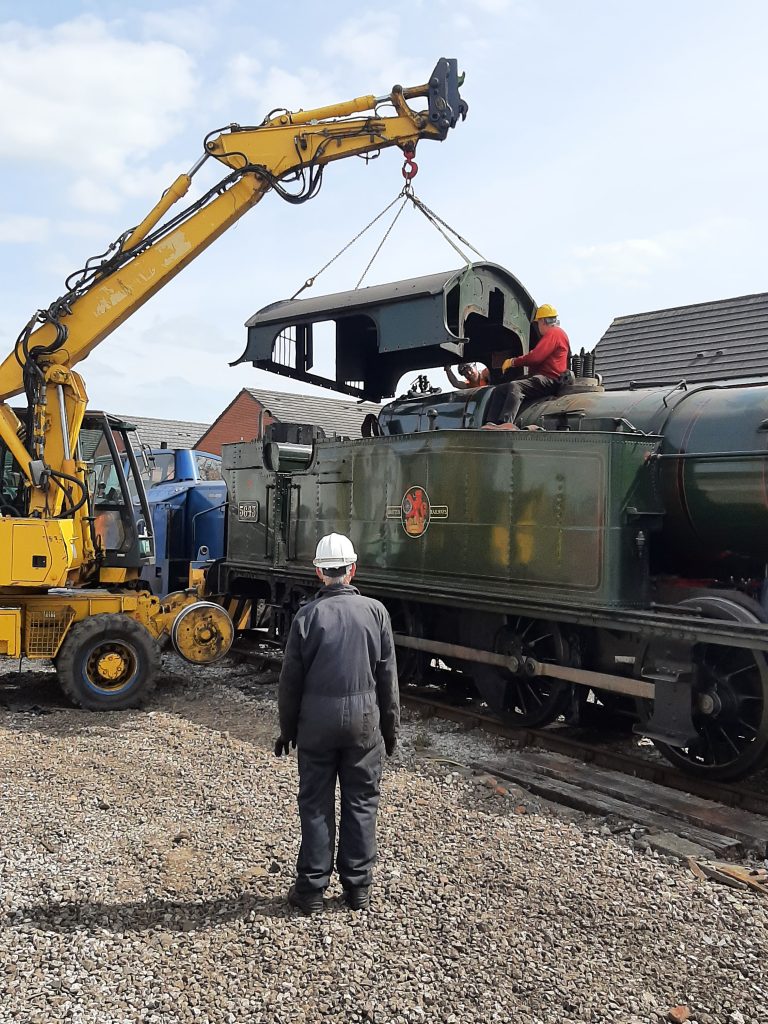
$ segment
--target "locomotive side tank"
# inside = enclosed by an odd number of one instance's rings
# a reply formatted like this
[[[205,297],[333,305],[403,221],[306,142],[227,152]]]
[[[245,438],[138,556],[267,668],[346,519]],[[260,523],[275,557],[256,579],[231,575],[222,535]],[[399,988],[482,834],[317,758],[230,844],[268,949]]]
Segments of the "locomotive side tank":
[[[594,705],[620,707],[672,762],[692,773],[719,779],[738,779],[768,764],[768,626],[766,622],[768,385],[676,385],[608,392],[593,378],[567,383],[555,397],[527,404],[516,430],[484,430],[494,388],[441,393],[420,376],[409,393],[385,405],[362,438],[319,440],[301,446],[269,439],[224,447],[224,472],[229,491],[227,554],[212,580],[220,592],[264,601],[273,635],[284,636],[295,611],[316,585],[310,561],[318,538],[328,532],[348,533],[360,555],[359,584],[388,605],[393,618],[403,680],[428,678],[477,694],[511,725],[539,726],[566,714],[575,722]],[[337,320],[337,390],[357,341],[353,324],[365,324],[366,377],[353,385],[362,397],[377,398],[377,350],[391,381],[393,351],[399,372],[410,361],[417,370],[440,354],[487,363],[537,342],[519,317],[535,305],[513,276],[490,264],[484,265],[419,281],[421,313],[438,312],[428,331],[407,335],[409,321],[380,316],[361,294],[332,296],[333,305],[286,303],[287,321],[275,320],[273,307],[249,320],[249,351],[254,363],[283,358],[281,373],[308,380],[313,321]],[[295,349],[280,349],[295,320]],[[375,304],[397,301],[378,287]]]
[[[648,459],[657,449],[659,439],[606,433],[575,438],[553,432],[521,433],[513,445],[496,431],[449,430],[429,433],[318,443],[307,467],[275,474],[265,467],[260,442],[228,447],[224,456],[232,495],[228,562],[245,566],[272,561],[279,546],[285,568],[310,566],[319,533],[340,532],[349,536],[360,556],[361,577],[375,576],[377,588],[429,598],[439,593],[463,602],[503,605],[511,589],[535,604],[559,603],[564,587],[581,602],[602,606],[645,605],[649,599],[646,543],[637,543],[644,519],[658,516]],[[235,454],[244,470],[232,473]],[[249,518],[237,519],[241,505]]]
[[[684,383],[609,392],[598,386],[585,386],[577,380],[575,386],[562,386],[560,395],[524,405],[519,421],[522,426],[536,426],[548,431],[592,436],[603,431],[659,438],[658,449],[652,453],[653,481],[663,512],[663,529],[654,550],[656,572],[762,576],[768,560],[768,484],[765,477],[768,457],[768,385],[701,384],[689,387]],[[493,391],[492,387],[440,396],[416,396],[395,401],[384,408],[379,418],[385,432],[395,434],[458,427],[483,427]]]
[[[761,577],[768,562],[768,486],[766,480],[768,449],[768,388],[765,384],[743,385],[712,384],[687,387],[683,385],[624,391],[597,390],[564,396],[530,404],[524,411],[520,422],[561,430],[587,430],[599,423],[624,421],[629,427],[662,437],[660,449],[655,455],[657,485],[665,513],[657,570],[670,572],[730,574]]]

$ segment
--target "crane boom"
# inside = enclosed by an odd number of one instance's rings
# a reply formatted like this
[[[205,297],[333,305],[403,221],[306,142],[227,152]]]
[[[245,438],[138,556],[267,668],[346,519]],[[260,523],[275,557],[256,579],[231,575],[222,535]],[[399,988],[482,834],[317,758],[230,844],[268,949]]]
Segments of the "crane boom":
[[[26,587],[80,586],[97,582],[119,584],[138,579],[140,548],[151,545],[125,511],[130,498],[123,480],[124,499],[117,501],[118,488],[98,476],[117,454],[106,420],[101,442],[83,446],[81,433],[87,406],[86,386],[75,368],[90,352],[271,190],[292,203],[302,203],[318,193],[325,164],[398,145],[410,159],[419,139],[443,140],[467,110],[458,90],[462,83],[455,60],[440,58],[426,84],[405,88],[396,85],[387,96],[368,95],[309,110],[272,112],[259,126],[231,125],[208,135],[201,155],[189,172],[179,175],[140,223],[121,234],[105,253],[68,278],[65,293],[31,318],[0,367],[0,546],[20,552],[7,566],[0,561],[0,595]],[[196,172],[209,160],[218,161],[226,172],[219,182],[177,213],[173,208],[187,195]],[[105,523],[111,516],[118,544],[110,564]],[[5,402],[23,392],[27,398],[23,421]],[[426,110],[415,110],[409,101],[425,98]],[[284,187],[290,181],[301,183],[298,194]],[[94,510],[105,510],[98,524]]]
[[[396,85],[388,96],[362,96],[350,101],[296,113],[282,112],[255,128],[233,126],[206,141],[204,155],[190,172],[179,176],[140,225],[120,237],[113,251],[98,268],[85,272],[68,293],[36,317],[38,325],[24,335],[12,353],[0,364],[0,402],[24,391],[23,369],[27,352],[36,351],[39,366],[58,364],[71,369],[273,188],[294,175],[309,175],[308,192],[298,197],[282,194],[296,202],[315,195],[322,170],[326,163],[395,146],[411,151],[421,138],[442,140],[467,108],[459,97],[456,61],[440,60],[428,83],[406,89]],[[206,196],[158,229],[156,225],[187,192],[194,174],[208,157],[217,159],[231,170]],[[409,107],[406,98],[428,97],[429,109],[420,113]],[[393,115],[381,116],[377,108],[388,102],[395,108]],[[371,111],[363,117],[349,116]]]

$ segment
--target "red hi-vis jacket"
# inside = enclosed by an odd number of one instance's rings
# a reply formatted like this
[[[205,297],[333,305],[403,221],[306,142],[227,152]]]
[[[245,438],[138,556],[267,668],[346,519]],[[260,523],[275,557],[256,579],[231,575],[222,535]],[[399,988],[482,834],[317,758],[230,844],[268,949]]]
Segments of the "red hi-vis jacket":
[[[552,379],[556,379],[569,369],[569,358],[570,348],[568,336],[560,326],[553,326],[539,341],[535,347],[527,354],[513,358],[512,367],[528,366],[531,374],[542,375]]]

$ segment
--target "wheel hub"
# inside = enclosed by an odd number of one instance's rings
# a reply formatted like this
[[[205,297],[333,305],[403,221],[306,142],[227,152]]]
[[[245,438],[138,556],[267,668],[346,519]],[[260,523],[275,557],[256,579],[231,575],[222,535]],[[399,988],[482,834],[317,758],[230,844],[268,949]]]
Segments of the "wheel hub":
[[[722,712],[723,708],[723,704],[717,692],[713,690],[707,690],[699,693],[696,698],[696,709],[700,714],[714,718],[718,717]]]
[[[96,670],[99,676],[103,679],[112,682],[120,678],[124,673],[127,667],[126,659],[119,652],[111,651],[98,657],[96,664]]]
[[[538,662],[562,664],[567,661],[566,646],[558,625],[542,620],[511,617],[507,622],[480,612],[462,621],[463,636],[473,646],[504,655],[508,660],[507,668],[477,662],[471,666],[472,678],[479,693],[493,711],[500,715],[507,724],[519,727],[538,727],[556,720],[566,707],[569,693],[569,684],[543,677],[533,678],[526,666]]]

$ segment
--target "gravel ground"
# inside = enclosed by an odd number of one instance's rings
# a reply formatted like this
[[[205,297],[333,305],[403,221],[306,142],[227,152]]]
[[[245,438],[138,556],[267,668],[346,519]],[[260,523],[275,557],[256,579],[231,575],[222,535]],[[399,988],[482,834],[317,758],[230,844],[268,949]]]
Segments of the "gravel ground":
[[[630,834],[613,835],[604,822],[544,806],[519,790],[505,798],[454,763],[499,757],[502,741],[463,732],[450,722],[405,721],[402,749],[387,763],[380,819],[380,857],[373,909],[356,915],[344,909],[337,886],[330,890],[324,915],[308,918],[289,910],[284,901],[298,846],[295,758],[276,760],[270,751],[276,730],[275,689],[255,682],[248,667],[227,665],[193,673],[169,655],[159,692],[146,710],[100,716],[67,709],[49,674],[29,666],[0,680],[0,758],[4,815],[0,832],[0,1023],[250,1022],[509,1022],[535,1024],[663,1022],[672,1006],[685,1005],[698,1024],[763,1024],[768,1018],[768,989],[763,970],[768,950],[768,906],[756,897],[696,879],[684,866],[637,850]]]

